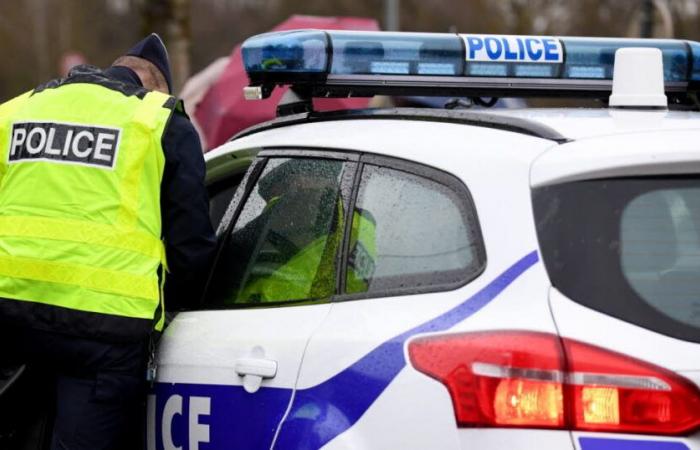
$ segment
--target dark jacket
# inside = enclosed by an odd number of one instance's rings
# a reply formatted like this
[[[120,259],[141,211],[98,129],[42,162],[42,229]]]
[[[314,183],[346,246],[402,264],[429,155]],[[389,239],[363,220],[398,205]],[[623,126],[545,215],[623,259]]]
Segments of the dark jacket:
[[[207,272],[215,247],[216,241],[209,215],[209,199],[204,183],[205,167],[201,145],[197,132],[185,113],[176,108],[162,138],[162,145],[165,156],[165,166],[161,189],[161,207],[163,236],[166,246],[166,253],[170,272],[166,276],[166,308],[170,310],[185,308],[194,304],[201,295]],[[121,82],[141,86],[141,82],[133,71],[120,67],[114,67],[104,71],[109,77]]]

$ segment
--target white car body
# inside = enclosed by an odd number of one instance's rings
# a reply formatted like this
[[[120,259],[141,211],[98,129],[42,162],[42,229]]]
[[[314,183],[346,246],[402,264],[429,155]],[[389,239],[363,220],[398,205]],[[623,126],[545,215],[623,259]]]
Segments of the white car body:
[[[261,130],[233,140],[206,155],[209,172],[221,178],[222,168],[237,156],[239,173],[259,150],[273,148],[360,152],[407,160],[452,174],[468,187],[477,213],[488,262],[482,273],[463,286],[449,291],[272,308],[189,311],[180,313],[166,329],[158,353],[158,379],[149,403],[149,449],[359,449],[616,449],[700,450],[700,433],[670,438],[651,435],[513,428],[458,428],[451,399],[446,386],[411,367],[407,344],[421,335],[493,330],[525,330],[549,333],[606,348],[671,370],[700,385],[700,345],[658,333],[583,306],[554,289],[541,257],[532,203],[532,189],[573,180],[638,175],[700,173],[700,114],[687,112],[554,109],[526,110],[469,113],[526,123],[560,134],[558,141],[535,136],[519,130],[435,120],[375,118],[298,123]],[[274,377],[262,379],[260,390],[246,391],[236,366],[248,358],[277,362]]]

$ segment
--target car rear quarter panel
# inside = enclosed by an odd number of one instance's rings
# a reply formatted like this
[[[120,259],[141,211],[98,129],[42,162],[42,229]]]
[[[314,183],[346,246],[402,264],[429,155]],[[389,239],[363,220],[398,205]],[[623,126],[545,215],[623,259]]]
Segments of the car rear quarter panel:
[[[534,187],[585,179],[625,176],[700,173],[700,130],[678,130],[674,131],[658,131],[651,133],[632,133],[578,140],[551,149],[543,154],[533,163],[531,182]]]

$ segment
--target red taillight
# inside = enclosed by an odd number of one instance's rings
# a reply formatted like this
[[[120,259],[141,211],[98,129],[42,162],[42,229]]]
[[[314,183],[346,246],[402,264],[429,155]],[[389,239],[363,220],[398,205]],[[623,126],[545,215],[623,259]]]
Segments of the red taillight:
[[[416,339],[409,344],[409,355],[414,368],[446,384],[452,398],[458,425],[466,427],[515,427],[596,430],[610,432],[641,433],[674,435],[687,433],[700,426],[700,392],[694,384],[668,370],[611,351],[544,333],[512,331],[495,331],[434,336]]]
[[[571,399],[573,428],[584,430],[675,435],[687,433],[700,426],[700,392],[696,386],[686,379],[664,368],[617,353],[568,339],[562,339],[569,375],[566,389]]]
[[[561,379],[562,375],[563,357],[558,341],[547,334],[515,332],[484,332],[447,335],[415,339],[409,345],[410,360],[415,368],[441,381],[448,387],[454,403],[457,422],[463,426],[530,426],[556,428],[564,426],[563,393]]]

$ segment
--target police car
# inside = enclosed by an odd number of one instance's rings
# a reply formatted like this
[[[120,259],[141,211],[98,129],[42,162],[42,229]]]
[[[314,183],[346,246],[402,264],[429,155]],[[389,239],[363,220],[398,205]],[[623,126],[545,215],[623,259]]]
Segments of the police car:
[[[242,56],[252,84],[245,91],[250,99],[266,98],[277,85],[292,86],[278,107],[279,118],[246,130],[207,156],[208,181],[221,244],[206,296],[197,310],[179,313],[166,330],[157,353],[157,377],[149,401],[149,449],[616,449],[700,450],[700,123],[696,95],[700,80],[700,44],[686,41],[301,30],[260,35],[245,42]],[[429,109],[396,108],[314,113],[313,97],[380,95],[456,96],[487,105],[492,97],[553,96],[601,99],[609,106],[592,108],[498,110],[459,108]]]

